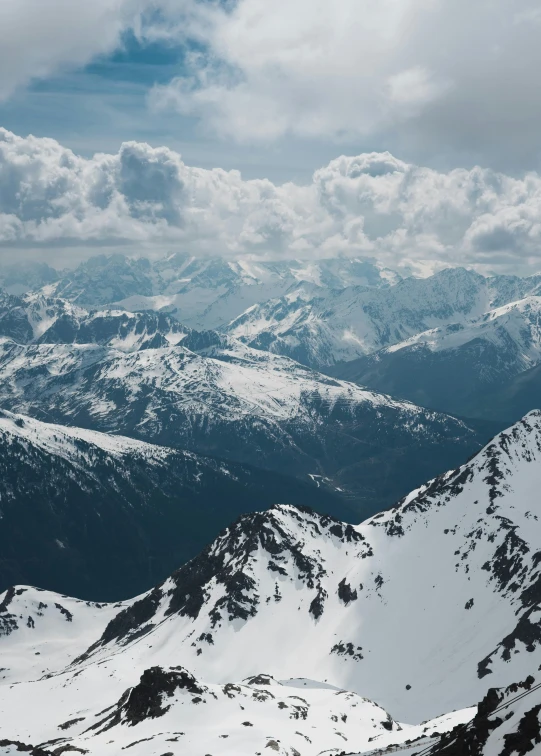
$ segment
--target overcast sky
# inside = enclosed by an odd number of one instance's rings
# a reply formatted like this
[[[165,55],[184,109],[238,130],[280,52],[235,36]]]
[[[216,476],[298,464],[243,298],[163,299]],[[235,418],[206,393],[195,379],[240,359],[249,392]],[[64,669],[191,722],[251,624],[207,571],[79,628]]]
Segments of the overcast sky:
[[[314,256],[338,252],[377,255],[390,265],[406,258],[526,272],[541,269],[541,44],[541,3],[528,0],[160,0],[2,0],[0,7],[0,157],[0,242],[5,260],[17,250],[31,249],[42,258],[86,254],[95,247],[151,251],[183,247],[198,253]]]

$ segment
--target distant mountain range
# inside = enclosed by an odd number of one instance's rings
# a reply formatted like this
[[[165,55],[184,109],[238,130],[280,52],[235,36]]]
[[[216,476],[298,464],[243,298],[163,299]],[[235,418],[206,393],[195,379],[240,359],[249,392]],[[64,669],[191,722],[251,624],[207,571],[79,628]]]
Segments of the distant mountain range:
[[[59,341],[84,343],[105,337],[90,332],[104,325],[92,314],[93,323],[81,324],[79,334],[75,334],[73,320],[76,309],[131,311],[145,317],[149,334],[159,333],[154,346],[179,342],[181,334],[214,330],[256,349],[288,357],[311,368],[445,413],[494,420],[499,429],[539,403],[527,401],[506,399],[522,393],[521,375],[539,365],[539,303],[541,299],[541,276],[483,276],[462,268],[447,269],[425,279],[405,278],[369,259],[338,258],[311,262],[294,260],[271,262],[192,257],[179,253],[156,260],[134,259],[120,255],[94,257],[73,270],[55,271],[46,265],[12,266],[0,275],[7,294],[20,295],[26,291],[64,303],[65,312],[57,327]],[[26,326],[12,313],[12,323],[0,324],[1,332],[19,341]],[[148,336],[140,345],[153,344]]]
[[[103,756],[127,749],[136,756],[185,753],[195,756],[250,756],[275,752],[281,756],[383,753],[393,745],[408,753],[494,756],[533,753],[540,741],[541,708],[537,670],[541,663],[540,588],[541,525],[536,509],[541,478],[541,411],[535,411],[495,438],[470,461],[411,492],[396,507],[357,526],[286,504],[240,517],[199,554],[156,587],[135,599],[115,604],[95,604],[24,586],[11,588],[0,596],[0,650],[3,666],[0,675],[0,746],[7,755],[30,743],[48,753],[79,752]]]
[[[40,264],[13,265],[0,272],[0,285],[9,293],[19,295],[47,286],[47,294],[63,298],[87,307],[109,306],[114,303],[127,310],[152,310],[169,312],[186,325],[202,330],[225,326],[249,306],[283,294],[303,282],[329,288],[341,288],[354,285],[385,287],[400,281],[402,276],[369,259],[342,258],[310,262],[294,260],[281,262],[228,261],[222,258],[195,258],[187,254],[178,253],[153,261],[143,258],[130,258],[119,254],[110,256],[95,256],[72,270],[58,271]]]
[[[257,466],[331,487],[349,500],[350,509],[360,518],[390,505],[409,489],[479,449],[492,427],[469,423],[323,375],[282,356],[251,348],[234,338],[214,332],[198,332],[188,329],[166,314],[150,312],[132,313],[120,310],[88,310],[58,298],[31,293],[23,297],[5,296],[0,306],[0,406],[55,424],[67,423],[94,430],[127,435],[151,442]]]
[[[492,411],[487,411],[487,392],[505,392],[520,376],[539,364],[541,357],[541,297],[531,296],[491,310],[480,317],[464,324],[456,323],[420,333],[407,340],[349,362],[336,365],[328,372],[373,388],[408,398],[420,404],[440,410],[473,417],[486,416],[507,421],[516,417],[516,410],[507,410],[506,402],[493,402]]]

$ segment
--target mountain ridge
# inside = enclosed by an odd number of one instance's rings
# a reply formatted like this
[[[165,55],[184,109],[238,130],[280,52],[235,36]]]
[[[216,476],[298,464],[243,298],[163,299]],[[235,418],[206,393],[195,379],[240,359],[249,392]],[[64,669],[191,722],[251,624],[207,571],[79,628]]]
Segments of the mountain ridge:
[[[174,567],[195,555],[232,517],[288,497],[298,502],[349,513],[348,503],[326,486],[266,472],[252,467],[90,430],[45,423],[0,409],[0,441],[2,481],[0,487],[0,552],[0,591],[15,582],[39,582],[43,587],[111,601],[141,592],[171,572]]]
[[[0,619],[8,632],[0,633],[0,645],[9,667],[0,674],[0,706],[10,726],[9,739],[36,743],[45,749],[68,746],[106,755],[120,743],[133,747],[135,756],[148,756],[172,742],[198,756],[263,753],[266,747],[285,756],[315,756],[323,748],[354,753],[425,739],[431,747],[439,733],[451,732],[439,745],[450,743],[459,731],[452,728],[470,722],[488,687],[511,687],[541,663],[541,636],[538,632],[541,613],[541,523],[535,509],[541,474],[541,410],[535,410],[491,441],[469,461],[414,490],[391,509],[354,526],[304,508],[281,503],[264,512],[241,515],[201,553],[147,593],[118,604],[97,605],[18,586],[0,596]],[[31,725],[16,718],[24,700],[37,710]],[[504,734],[520,727],[522,708]],[[78,625],[86,627],[84,637],[77,636]]]

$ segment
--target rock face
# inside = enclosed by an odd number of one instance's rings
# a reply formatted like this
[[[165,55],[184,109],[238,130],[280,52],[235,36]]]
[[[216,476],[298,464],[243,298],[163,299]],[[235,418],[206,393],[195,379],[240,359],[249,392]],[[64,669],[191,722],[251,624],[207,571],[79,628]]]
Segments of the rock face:
[[[3,738],[0,742],[0,756],[16,756],[16,754],[26,754],[26,756],[55,756],[51,751],[46,751],[39,747],[35,747],[26,743],[11,741]]]
[[[540,685],[531,674],[524,681],[499,689],[491,688],[479,705],[477,714],[469,723],[461,724],[441,737],[440,742],[430,750],[430,756],[522,756],[528,753],[536,753],[541,747],[541,690]]]
[[[171,572],[177,565],[193,557],[228,521],[242,513],[286,499],[320,508],[348,511],[347,503],[322,486],[234,463],[91,431],[40,422],[24,416],[0,411],[0,591],[14,584],[34,584],[91,599],[113,600],[140,593]]]

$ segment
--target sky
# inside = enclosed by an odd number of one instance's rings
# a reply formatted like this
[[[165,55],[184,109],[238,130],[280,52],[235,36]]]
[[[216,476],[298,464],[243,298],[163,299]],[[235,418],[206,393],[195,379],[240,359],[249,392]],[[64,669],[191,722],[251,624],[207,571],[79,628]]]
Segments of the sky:
[[[40,0],[4,0],[0,5],[0,160],[0,259],[28,255],[49,261],[79,259],[99,248],[149,254],[182,248],[195,253],[271,257],[358,254],[375,256],[394,266],[413,259],[433,261],[434,265],[465,264],[488,270],[531,272],[541,269],[541,77],[541,4],[536,0],[287,0]]]

